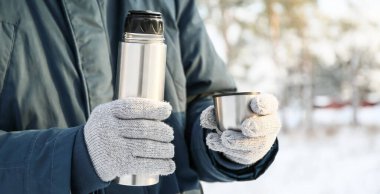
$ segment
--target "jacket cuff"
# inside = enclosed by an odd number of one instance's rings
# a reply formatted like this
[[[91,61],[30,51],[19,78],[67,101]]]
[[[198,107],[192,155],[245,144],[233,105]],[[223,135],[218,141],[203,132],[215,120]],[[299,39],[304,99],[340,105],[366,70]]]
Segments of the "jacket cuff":
[[[277,138],[276,140],[266,155],[261,159],[255,163],[251,165],[245,165],[234,162],[224,156],[222,153],[209,150],[209,153],[214,160],[215,160],[215,164],[220,171],[224,174],[230,177],[235,180],[244,181],[252,180],[256,179],[262,175],[269,167],[273,162],[278,152],[279,147]]]
[[[102,181],[96,173],[95,169],[90,158],[85,142],[83,130],[84,125],[80,127],[82,128],[78,132],[75,141],[73,154],[72,169],[72,193],[85,194],[107,187],[111,183]]]

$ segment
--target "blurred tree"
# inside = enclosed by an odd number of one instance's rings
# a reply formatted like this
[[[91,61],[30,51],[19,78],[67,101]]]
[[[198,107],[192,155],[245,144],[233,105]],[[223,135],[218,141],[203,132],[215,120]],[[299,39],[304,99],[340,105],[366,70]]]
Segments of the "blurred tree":
[[[277,48],[278,40],[281,35],[281,31],[295,31],[298,36],[301,40],[301,51],[298,64],[295,70],[287,72],[290,77],[292,73],[299,73],[303,79],[300,85],[300,94],[302,105],[304,108],[304,120],[303,127],[308,130],[313,130],[313,95],[314,97],[313,86],[314,79],[313,62],[309,50],[309,42],[307,32],[308,24],[305,7],[315,5],[315,0],[265,0],[266,7],[266,11],[269,23],[273,48],[273,57],[278,65],[277,52]],[[284,87],[283,94],[282,104],[287,106],[289,100],[285,97],[291,96],[288,92],[290,86],[288,82]],[[275,6],[279,7],[276,12]],[[278,10],[283,10],[281,14]]]
[[[242,39],[241,34],[234,35],[239,38],[234,43],[228,35],[231,25],[235,23],[240,24],[239,20],[235,16],[233,10],[242,6],[246,5],[253,1],[245,0],[199,0],[206,10],[207,15],[203,18],[208,22],[212,22],[216,27],[221,34],[226,48],[226,63],[228,66],[232,65],[234,61],[238,56],[239,48],[244,42]]]
[[[275,93],[280,97],[282,108],[298,105],[303,112],[303,117],[299,127],[309,130],[313,128],[313,112],[314,96],[319,95],[326,95],[342,101],[347,99],[353,103],[352,125],[358,125],[357,113],[360,101],[371,91],[380,89],[375,83],[380,86],[380,65],[380,39],[373,35],[380,30],[380,22],[370,22],[358,16],[365,14],[357,11],[358,4],[351,4],[355,1],[340,2],[347,6],[349,17],[337,17],[324,14],[319,6],[320,1],[313,0],[199,0],[201,11],[207,25],[218,32],[223,42],[226,62],[230,70],[240,83],[247,83],[249,89],[258,88],[262,82],[272,79],[264,88],[268,89],[272,85],[276,85],[271,92]],[[379,69],[378,74],[374,73],[374,69]],[[269,70],[263,71],[263,66]],[[285,121],[287,115],[283,114]]]
[[[288,75],[297,74],[304,78],[298,83],[300,89],[295,96],[302,97],[302,105],[305,109],[304,127],[308,129],[313,128],[312,112],[313,108],[313,71],[311,58],[308,49],[308,41],[306,33],[307,25],[307,20],[303,8],[305,6],[314,4],[316,0],[258,0],[254,1],[250,0],[201,0],[207,11],[207,16],[205,16],[205,20],[213,23],[221,34],[226,48],[226,62],[228,66],[239,65],[237,61],[241,57],[240,52],[248,44],[243,33],[248,31],[255,36],[270,41],[272,57],[274,64],[280,69],[284,69],[278,58],[278,47],[281,37],[281,32],[294,31],[300,39],[302,44],[298,64],[293,68],[285,69]],[[257,13],[257,17],[254,21],[241,17],[237,17],[239,8],[251,6],[263,6],[263,8]],[[283,106],[287,106],[291,96],[289,87],[294,87],[294,83],[290,83],[285,80],[281,94],[281,101]],[[238,39],[233,42],[229,36],[230,27],[237,24],[241,29],[238,34],[233,34]],[[253,64],[246,64],[247,69]],[[286,119],[286,115],[282,115],[284,120]],[[286,131],[287,127],[285,124],[284,128]]]

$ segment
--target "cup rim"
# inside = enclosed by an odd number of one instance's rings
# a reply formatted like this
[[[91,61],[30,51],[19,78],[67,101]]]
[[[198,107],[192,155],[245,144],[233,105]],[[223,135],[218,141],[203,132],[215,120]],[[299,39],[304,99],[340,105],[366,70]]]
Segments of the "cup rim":
[[[230,93],[226,93],[218,94],[213,95],[213,98],[221,97],[225,96],[229,96],[244,95],[257,95],[261,93],[259,92],[234,92]]]

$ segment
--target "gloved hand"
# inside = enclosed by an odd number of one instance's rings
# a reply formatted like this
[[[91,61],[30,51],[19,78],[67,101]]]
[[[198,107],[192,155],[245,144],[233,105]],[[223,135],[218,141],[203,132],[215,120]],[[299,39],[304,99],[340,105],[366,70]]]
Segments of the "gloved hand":
[[[175,164],[172,159],[174,156],[174,145],[170,143],[173,139],[173,129],[161,121],[170,116],[172,108],[169,103],[141,98],[128,98],[121,100],[117,100],[97,106],[90,115],[89,119],[84,128],[85,141],[93,164],[98,175],[103,181],[110,181],[117,177],[127,174],[152,175],[167,175],[173,173],[175,169]]]
[[[241,164],[249,165],[256,162],[266,155],[272,146],[281,127],[281,123],[277,114],[278,106],[278,101],[273,95],[265,94],[260,94],[251,99],[250,107],[255,114],[255,115],[244,120],[241,125],[241,131],[229,130],[224,131],[220,134],[213,132],[209,133],[206,138],[206,143],[211,150],[222,152],[228,159]],[[200,118],[201,120],[201,126],[204,128],[213,129],[217,130],[217,126],[215,116],[214,106],[210,106],[203,111]]]

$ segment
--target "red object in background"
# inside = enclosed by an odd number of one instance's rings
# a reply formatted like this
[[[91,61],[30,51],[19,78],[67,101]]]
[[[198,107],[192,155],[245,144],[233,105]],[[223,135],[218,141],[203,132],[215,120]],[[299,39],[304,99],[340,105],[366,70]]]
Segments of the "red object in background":
[[[374,102],[366,101],[362,101],[360,104],[361,107],[371,107],[376,105],[380,103],[378,102]]]
[[[318,106],[316,105],[313,107],[318,108],[333,109],[339,109],[344,107],[348,105],[350,105],[350,103],[348,102],[340,102],[332,101],[326,105],[322,106]]]
[[[337,109],[344,108],[346,106],[351,106],[351,102],[340,102],[332,101],[326,105],[322,106],[314,105],[314,108],[333,109]],[[364,100],[360,102],[360,107],[370,107],[375,106],[379,104],[379,102],[372,102]]]

